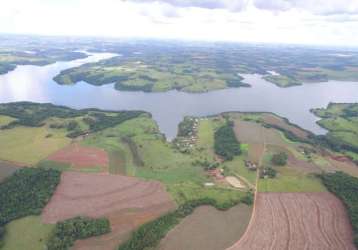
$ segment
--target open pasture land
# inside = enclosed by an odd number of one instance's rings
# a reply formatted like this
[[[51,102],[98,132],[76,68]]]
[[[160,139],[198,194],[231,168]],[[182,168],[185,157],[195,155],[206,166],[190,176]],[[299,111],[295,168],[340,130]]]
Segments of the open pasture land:
[[[306,249],[311,250],[334,250],[341,249],[352,250],[356,249],[353,244],[352,229],[344,207],[340,200],[330,193],[322,192],[324,193],[259,193],[256,199],[253,217],[246,232],[242,238],[227,250],[264,250],[268,249],[283,250],[291,249],[294,250]]]
[[[76,143],[74,143],[52,154],[48,158],[48,160],[56,162],[65,163],[69,164],[74,169],[79,170],[90,167],[100,166],[103,171],[107,171],[109,163],[108,155],[104,150],[92,147],[87,147],[81,146]]]
[[[39,250],[46,249],[45,246],[46,242],[55,226],[51,224],[45,224],[41,223],[41,216],[28,216],[23,218],[15,220],[6,225],[6,232],[4,242],[5,243],[3,248],[0,249],[5,250],[17,250],[24,249]]]
[[[51,154],[64,147],[70,143],[70,139],[66,137],[64,131],[52,129],[46,126],[40,127],[27,127],[19,126],[11,129],[0,130],[0,158],[1,160],[17,162],[23,164],[34,165]]]
[[[96,218],[105,216],[111,221],[112,233],[103,236],[80,241],[75,244],[74,249],[96,249],[106,250],[115,249],[121,242],[127,238],[129,233],[138,226],[155,218],[175,208],[175,204],[169,195],[165,190],[164,186],[158,182],[152,181],[145,181],[132,177],[127,177],[115,175],[101,174],[92,174],[73,172],[64,172],[61,177],[61,181],[52,198],[43,211],[42,216],[43,223],[54,223],[80,215],[92,217]]]
[[[161,242],[158,248],[160,250],[221,250],[230,246],[240,238],[245,231],[250,219],[252,208],[244,204],[240,204],[226,211],[220,211],[210,206],[205,206],[199,207],[190,215],[185,218],[174,229],[173,228]]]

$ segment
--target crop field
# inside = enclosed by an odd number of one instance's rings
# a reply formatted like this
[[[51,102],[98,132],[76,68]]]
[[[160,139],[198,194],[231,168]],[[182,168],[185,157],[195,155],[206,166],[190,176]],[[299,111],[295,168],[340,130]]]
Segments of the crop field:
[[[164,186],[158,182],[152,181],[145,181],[135,178],[116,175],[79,173],[73,172],[64,172],[61,177],[61,181],[50,201],[44,209],[42,215],[42,219],[43,223],[53,223],[80,215],[97,218],[103,216],[108,217],[111,223],[112,231],[110,234],[77,242],[74,249],[101,249],[105,250],[114,249],[123,240],[125,240],[129,233],[138,226],[155,218],[175,208],[175,203],[166,191]]]
[[[45,249],[45,244],[54,226],[50,224],[42,224],[40,216],[29,216],[13,221],[6,226],[5,243],[4,247],[0,249],[7,250],[31,249],[36,250]]]
[[[46,126],[40,127],[19,127],[21,126],[10,129],[0,130],[0,159],[3,160],[16,162],[24,164],[34,165],[51,154],[62,148],[70,143],[70,139],[66,137],[63,131],[51,129]]]
[[[226,211],[221,211],[209,206],[203,206],[198,208],[190,215],[182,220],[180,224],[170,231],[167,235],[161,242],[158,248],[160,250],[221,250],[226,248],[235,243],[237,239],[241,237],[245,231],[250,218],[252,208],[244,204],[240,204]]]
[[[88,147],[81,146],[75,143],[74,143],[50,155],[47,159],[51,161],[70,164],[73,169],[81,170],[81,168],[88,168],[96,166],[100,166],[103,170],[108,172],[108,167],[109,161],[107,153],[104,150],[96,148]]]
[[[259,193],[254,206],[254,214],[247,231],[241,239],[227,250],[244,250],[248,249],[257,250],[273,249],[277,250],[296,249],[328,249],[332,250],[341,249],[354,250],[352,235],[352,229],[344,207],[340,200],[330,193],[325,192],[323,193]]]

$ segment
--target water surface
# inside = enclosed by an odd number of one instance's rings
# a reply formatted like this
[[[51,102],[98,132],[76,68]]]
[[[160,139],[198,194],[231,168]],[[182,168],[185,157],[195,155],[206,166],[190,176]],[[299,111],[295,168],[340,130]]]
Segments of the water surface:
[[[45,66],[18,66],[15,70],[4,75],[0,75],[0,103],[20,101],[47,102],[77,108],[85,108],[94,107],[102,109],[121,110],[144,110],[152,113],[153,117],[157,122],[162,132],[170,139],[175,138],[178,123],[187,115],[202,116],[215,114],[226,111],[264,111],[273,112],[288,119],[294,123],[317,134],[326,132],[316,124],[317,118],[309,112],[311,108],[325,107],[330,102],[358,102],[358,83],[333,81],[325,83],[306,84],[288,88],[280,88],[264,80],[258,75],[243,75],[247,83],[251,84],[252,88],[238,88],[228,89],[199,94],[184,93],[175,90],[163,93],[152,93],[117,91],[113,88],[113,84],[102,86],[95,86],[82,82],[72,86],[60,86],[52,80],[61,70],[111,57],[114,54],[95,54],[87,58],[68,62],[59,62]]]

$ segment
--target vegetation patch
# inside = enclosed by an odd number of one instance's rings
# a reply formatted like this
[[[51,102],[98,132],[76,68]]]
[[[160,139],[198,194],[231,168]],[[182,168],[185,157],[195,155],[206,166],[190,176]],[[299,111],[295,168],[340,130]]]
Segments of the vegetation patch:
[[[0,243],[5,232],[3,227],[8,223],[16,219],[30,215],[39,215],[51,197],[60,181],[60,172],[52,169],[48,170],[35,168],[24,168],[19,170],[0,184]]]
[[[354,242],[357,248],[358,246],[358,178],[349,175],[342,172],[338,172],[334,173],[328,173],[321,175],[322,180],[324,185],[326,186],[328,190],[338,196],[344,203],[346,205],[354,232]]]
[[[327,108],[317,109],[313,109],[312,112],[317,116],[323,119],[317,122],[321,126],[328,130],[330,132],[326,135],[316,137],[316,139],[319,143],[332,149],[341,152],[347,156],[353,158],[353,160],[358,161],[356,154],[358,154],[358,104],[344,104],[330,103]]]
[[[77,136],[95,132],[117,125],[127,120],[135,118],[144,113],[140,111],[134,111],[110,112],[112,114],[107,114],[108,112],[100,111],[95,109],[77,110],[61,106],[56,106],[52,104],[42,104],[26,102],[18,102],[16,103],[0,104],[0,115],[6,115],[17,119],[0,128],[4,129],[10,129],[18,126],[37,127],[41,127],[46,124],[46,120],[52,117],[65,119],[70,118],[74,119],[80,117],[83,119],[81,121],[86,129],[81,129],[81,127],[76,120],[71,120],[66,123],[59,124],[55,123],[49,124],[50,128],[57,129],[65,129],[68,131],[67,136],[71,138],[77,137]]]
[[[76,240],[88,238],[93,236],[97,236],[108,233],[111,231],[109,219],[103,218],[93,219],[85,217],[76,217],[71,219],[70,219],[57,223],[47,244],[47,250],[68,250],[73,245]]]
[[[215,153],[217,154],[226,160],[232,160],[234,156],[239,155],[241,152],[240,144],[237,139],[234,132],[233,127],[233,125],[228,122],[229,123],[221,127],[215,132],[215,137],[214,135],[215,141],[214,145]]]

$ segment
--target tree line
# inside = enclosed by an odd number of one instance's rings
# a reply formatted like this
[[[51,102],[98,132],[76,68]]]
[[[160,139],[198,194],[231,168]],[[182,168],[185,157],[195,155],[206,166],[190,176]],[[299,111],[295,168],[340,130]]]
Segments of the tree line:
[[[342,172],[338,172],[334,173],[329,173],[321,175],[322,182],[326,186],[329,191],[333,193],[341,199],[347,208],[350,219],[354,232],[354,243],[358,248],[358,178],[354,177]]]

